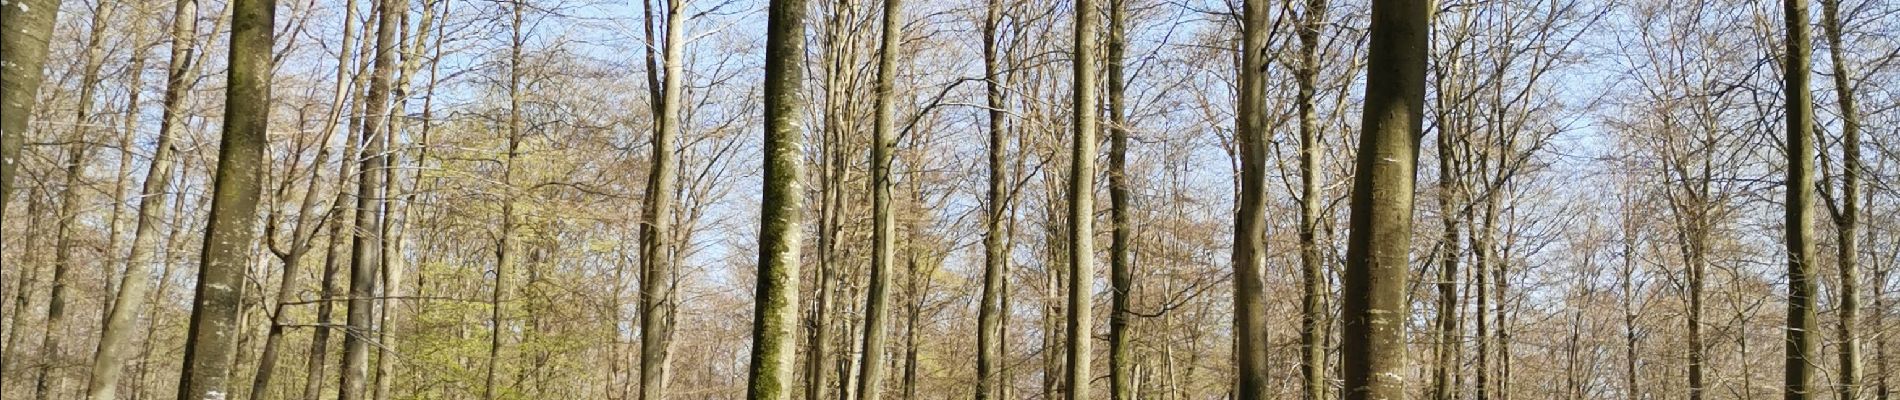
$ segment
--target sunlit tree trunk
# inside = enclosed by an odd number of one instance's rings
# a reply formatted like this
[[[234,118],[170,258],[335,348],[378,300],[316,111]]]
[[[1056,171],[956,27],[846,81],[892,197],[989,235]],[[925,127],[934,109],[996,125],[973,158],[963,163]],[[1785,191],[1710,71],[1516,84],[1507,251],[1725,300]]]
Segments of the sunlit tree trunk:
[[[1299,238],[1301,271],[1301,286],[1300,365],[1303,400],[1318,400],[1327,397],[1325,351],[1323,342],[1326,338],[1326,306],[1323,299],[1330,294],[1323,272],[1317,233],[1320,209],[1319,158],[1322,150],[1315,106],[1318,76],[1321,68],[1318,58],[1319,37],[1326,24],[1327,0],[1307,0],[1297,35],[1300,43],[1297,92],[1300,144],[1299,164],[1301,181]]]
[[[1094,210],[1095,164],[1097,153],[1096,135],[1098,112],[1096,55],[1097,25],[1095,0],[1076,0],[1073,47],[1073,133],[1068,182],[1069,257],[1067,335],[1067,364],[1065,400],[1090,400],[1093,319],[1092,304],[1094,265]]]
[[[796,337],[794,332],[798,323],[797,297],[803,204],[803,128],[799,119],[804,105],[798,89],[803,85],[804,26],[807,9],[805,0],[771,0],[769,5],[765,49],[763,178],[757,283],[747,395],[751,400],[785,400],[792,396]]]
[[[11,196],[28,122],[38,102],[38,91],[44,77],[43,67],[49,50],[49,44],[60,6],[60,0],[6,0],[0,3],[0,221],[4,221],[4,211]]]
[[[64,380],[54,376],[57,366],[66,364],[63,347],[67,318],[65,310],[70,271],[75,269],[73,254],[78,227],[82,222],[80,206],[84,175],[92,149],[89,127],[93,125],[92,110],[97,92],[104,55],[104,36],[115,9],[112,5],[101,2],[94,6],[90,32],[86,44],[79,86],[77,110],[73,121],[65,168],[67,182],[62,192],[55,246],[53,281],[48,300],[47,315],[40,350],[40,358],[33,393],[34,400],[45,399],[55,395],[54,382]]]
[[[98,350],[93,362],[87,397],[93,400],[112,400],[116,398],[118,382],[123,370],[132,335],[137,329],[140,312],[144,309],[153,269],[160,263],[155,258],[161,215],[165,209],[168,197],[164,192],[171,180],[174,158],[173,142],[182,119],[183,96],[189,83],[187,78],[188,66],[196,45],[197,17],[197,4],[195,0],[180,0],[175,2],[171,32],[171,51],[158,134],[140,193],[141,200],[136,214],[130,253],[126,260],[124,277],[103,326]]]
[[[999,29],[1003,16],[1003,0],[988,0],[982,28],[984,37],[983,47],[988,130],[987,164],[988,168],[984,222],[984,262],[982,290],[978,314],[978,347],[976,356],[977,380],[975,386],[975,400],[1003,399],[999,389],[1005,382],[999,378],[1004,356],[1002,351],[1005,328],[1002,317],[1007,311],[1003,304],[1008,258],[1005,233],[1008,183],[1006,158],[1007,134],[1004,130],[1006,116],[999,49],[1001,40]]]
[[[857,381],[859,400],[879,400],[885,366],[890,290],[894,258],[895,224],[891,203],[892,181],[892,149],[895,145],[894,119],[895,107],[895,79],[898,47],[902,38],[902,0],[884,0],[877,80],[875,84],[876,100],[870,165],[873,212],[872,252],[870,278],[866,299],[864,327],[861,352],[863,358],[860,377]]]
[[[1425,53],[1431,2],[1420,0],[1375,0],[1372,6],[1368,70],[1362,128],[1354,178],[1342,315],[1344,399],[1351,400],[1400,399],[1404,394],[1404,376],[1407,366],[1405,324],[1408,313],[1405,294],[1412,229],[1415,169],[1424,93]]]
[[[670,261],[668,238],[672,235],[670,211],[673,207],[677,164],[676,136],[681,129],[679,116],[684,74],[684,37],[686,0],[668,0],[666,10],[662,84],[652,140],[652,155],[645,198],[641,236],[642,287],[640,300],[641,322],[640,400],[659,400],[665,398],[670,359],[668,355],[672,340],[675,302],[672,291],[675,273]]]
[[[1835,204],[1833,219],[1836,227],[1840,285],[1837,289],[1839,316],[1837,335],[1839,354],[1837,379],[1840,400],[1855,400],[1861,396],[1862,374],[1860,361],[1861,343],[1858,326],[1860,321],[1859,242],[1858,233],[1860,176],[1861,172],[1860,123],[1854,90],[1850,81],[1851,75],[1844,56],[1844,44],[1840,15],[1841,0],[1822,0],[1822,25],[1829,49],[1833,80],[1840,110],[1842,145],[1842,178],[1839,197],[1829,200]]]
[[[387,132],[392,82],[398,48],[396,35],[398,21],[407,11],[408,2],[400,0],[379,0],[373,67],[365,100],[367,115],[363,126],[364,156],[361,162],[356,201],[355,230],[351,244],[350,297],[347,303],[348,334],[344,337],[344,358],[339,389],[339,400],[359,400],[365,398],[368,380],[371,326],[383,248],[382,224],[386,204],[383,179],[389,164],[388,149],[393,132]]]
[[[1109,316],[1109,377],[1112,400],[1132,400],[1134,395],[1129,319],[1134,276],[1130,258],[1133,251],[1129,183],[1126,175],[1130,126],[1124,107],[1127,78],[1123,69],[1125,60],[1127,0],[1107,0],[1108,25],[1106,35],[1106,95],[1110,149],[1108,172],[1110,203],[1110,230],[1111,310]]]
[[[225,399],[229,394],[229,379],[233,361],[233,341],[239,332],[238,320],[239,294],[257,237],[257,209],[262,187],[269,116],[271,52],[273,48],[274,0],[236,0],[229,6],[233,13],[227,77],[224,132],[220,147],[211,211],[202,252],[203,262],[199,274],[178,394],[179,399]]]

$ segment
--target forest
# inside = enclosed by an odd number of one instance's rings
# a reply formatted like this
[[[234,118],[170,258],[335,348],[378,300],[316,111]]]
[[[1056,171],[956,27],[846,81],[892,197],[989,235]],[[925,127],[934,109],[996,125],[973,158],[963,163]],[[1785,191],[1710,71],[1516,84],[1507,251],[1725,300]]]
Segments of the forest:
[[[753,399],[1342,400],[1680,399],[1895,400],[1900,374],[1900,32],[1900,2],[1889,0],[362,0],[0,0],[0,398],[27,400]]]

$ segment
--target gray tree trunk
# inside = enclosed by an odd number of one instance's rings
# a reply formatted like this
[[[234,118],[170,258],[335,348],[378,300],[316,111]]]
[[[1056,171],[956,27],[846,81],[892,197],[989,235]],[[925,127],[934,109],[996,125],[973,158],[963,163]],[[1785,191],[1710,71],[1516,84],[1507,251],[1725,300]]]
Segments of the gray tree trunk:
[[[668,0],[666,10],[662,86],[660,90],[652,142],[653,149],[643,212],[644,223],[641,232],[641,262],[645,264],[642,272],[641,313],[640,400],[660,400],[664,398],[670,360],[669,353],[673,328],[675,302],[672,289],[675,276],[667,239],[672,235],[670,211],[673,207],[676,176],[676,136],[680,130],[680,106],[684,76],[684,37],[686,0]]]
[[[1789,293],[1785,348],[1784,381],[1784,398],[1788,400],[1807,400],[1815,396],[1813,382],[1818,342],[1813,255],[1816,246],[1811,242],[1813,218],[1812,211],[1815,187],[1812,168],[1813,148],[1813,110],[1810,89],[1812,39],[1809,33],[1808,1],[1804,0],[1784,0],[1787,52],[1784,56],[1784,91],[1786,96],[1787,160],[1785,239],[1787,248]]]
[[[1002,0],[989,0],[983,27],[983,43],[988,126],[988,174],[984,228],[984,264],[981,300],[978,313],[978,328],[977,381],[975,385],[975,400],[1003,399],[998,389],[1003,382],[998,379],[1003,356],[1001,351],[1005,328],[1002,323],[1004,282],[1007,272],[1008,253],[1005,230],[1008,189],[1006,147],[1007,134],[1004,130],[1006,114],[1003,93],[999,48],[1001,44],[1000,27],[1004,5]]]
[[[1234,398],[1238,400],[1263,400],[1269,398],[1273,379],[1270,375],[1268,332],[1265,261],[1268,199],[1265,194],[1268,148],[1271,133],[1264,120],[1266,116],[1265,72],[1270,10],[1266,0],[1245,0],[1242,5],[1242,31],[1236,128],[1236,145],[1240,154],[1239,188],[1233,254],[1235,269],[1234,285],[1235,355],[1238,365]]]
[[[875,84],[876,99],[870,165],[873,209],[872,254],[861,353],[863,358],[860,377],[857,381],[859,398],[863,400],[878,400],[885,372],[886,342],[888,336],[890,291],[894,258],[895,222],[891,207],[892,175],[892,148],[895,144],[894,120],[895,106],[894,92],[897,54],[902,38],[902,0],[884,0],[877,78]]]
[[[164,192],[171,179],[174,135],[181,122],[184,92],[191,83],[188,77],[190,58],[196,47],[197,5],[196,0],[178,0],[175,4],[171,35],[172,49],[167,74],[167,87],[163,96],[162,118],[152,158],[142,185],[131,250],[126,262],[124,278],[102,329],[100,343],[93,363],[87,398],[94,400],[112,400],[116,397],[117,383],[123,371],[132,332],[136,331],[140,312],[144,309],[155,260],[159,221],[168,199]]]
[[[0,0],[0,221],[4,221],[4,211],[11,196],[28,121],[38,102],[38,90],[44,78],[44,66],[54,25],[60,8],[60,0]]]
[[[238,326],[239,293],[257,237],[257,211],[261,188],[269,118],[271,52],[273,48],[274,0],[234,0],[226,96],[224,133],[220,149],[212,203],[202,255],[204,260],[200,270],[179,388],[179,399],[223,400],[229,396],[229,381]]]
[[[356,202],[355,228],[351,246],[350,297],[347,303],[347,328],[349,333],[345,335],[343,367],[340,373],[339,400],[359,400],[365,398],[368,381],[369,359],[374,300],[377,290],[383,240],[381,227],[386,204],[383,179],[388,165],[388,144],[393,133],[386,131],[391,112],[390,106],[391,84],[398,48],[396,36],[397,22],[407,11],[408,2],[399,0],[380,0],[372,71],[366,96],[366,118],[363,126],[364,156],[361,161]]]
[[[758,270],[747,395],[751,400],[786,400],[792,396],[796,337],[794,332],[799,321],[797,305],[803,206],[803,129],[800,119],[803,107],[799,89],[803,83],[806,0],[771,0],[768,9],[764,94],[764,162]]]
[[[1095,163],[1097,155],[1096,133],[1098,115],[1096,39],[1098,40],[1095,0],[1076,0],[1073,42],[1073,135],[1068,182],[1069,255],[1067,339],[1066,400],[1090,400],[1092,342],[1092,302],[1094,267],[1094,211]]]
[[[1408,313],[1406,286],[1413,217],[1414,184],[1424,92],[1424,75],[1431,1],[1418,0],[1375,0],[1372,6],[1368,70],[1362,128],[1353,187],[1342,313],[1344,399],[1351,400],[1382,400],[1403,398],[1407,365],[1405,324]]]

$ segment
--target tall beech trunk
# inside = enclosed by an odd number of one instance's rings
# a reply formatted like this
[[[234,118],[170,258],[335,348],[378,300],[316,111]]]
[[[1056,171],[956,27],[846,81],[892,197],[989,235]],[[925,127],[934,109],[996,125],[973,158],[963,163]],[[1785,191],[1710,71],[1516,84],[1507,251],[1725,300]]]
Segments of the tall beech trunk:
[[[354,174],[353,170],[360,155],[359,139],[353,126],[345,129],[344,140],[345,148],[341,155],[336,182],[337,191],[333,197],[325,224],[330,230],[324,262],[324,269],[320,278],[320,296],[315,319],[318,326],[313,329],[310,349],[306,356],[306,377],[301,400],[319,400],[326,374],[328,350],[339,270],[338,261],[350,243],[342,238],[346,231],[342,228],[344,221],[354,221],[354,207],[345,206],[353,191],[348,184]],[[351,72],[355,64],[354,45],[357,5],[356,0],[346,0],[344,7],[343,26],[335,70],[337,77],[332,90],[331,107],[325,126],[325,137],[333,134],[344,121],[345,102],[357,93],[350,81],[355,80]],[[271,374],[260,369],[260,379],[269,379]]]
[[[44,65],[49,49],[49,44],[60,6],[60,0],[6,0],[7,4],[0,8],[0,221],[4,221],[4,212],[11,197],[29,119],[38,104],[38,91],[44,77]],[[0,241],[0,247],[5,247],[4,241]]]
[[[500,358],[506,340],[503,299],[511,294],[508,280],[518,256],[516,232],[518,223],[516,219],[516,195],[514,191],[514,176],[523,133],[521,110],[522,92],[521,88],[523,59],[522,53],[525,45],[524,16],[526,7],[525,0],[512,0],[511,4],[509,74],[508,83],[509,111],[507,122],[507,137],[503,163],[502,189],[506,192],[501,203],[500,239],[497,245],[497,261],[494,280],[489,300],[490,312],[490,345],[488,351],[483,389],[483,399],[493,400],[499,396],[497,389]]]
[[[1844,43],[1840,15],[1841,0],[1821,0],[1824,36],[1828,44],[1834,85],[1841,119],[1842,151],[1842,178],[1839,197],[1832,200],[1838,205],[1832,218],[1836,228],[1840,286],[1836,289],[1839,312],[1837,328],[1839,356],[1836,382],[1840,400],[1856,400],[1862,395],[1861,344],[1858,325],[1860,321],[1859,240],[1858,236],[1861,153],[1860,123],[1854,90],[1850,80],[1852,76],[1844,55]]]
[[[1407,367],[1405,323],[1408,312],[1405,293],[1411,240],[1416,160],[1424,94],[1424,73],[1431,2],[1422,0],[1375,0],[1372,5],[1368,67],[1361,135],[1354,177],[1342,313],[1344,399],[1351,400],[1399,399],[1404,396],[1404,376]]]
[[[124,276],[103,327],[97,353],[94,360],[86,398],[96,400],[111,400],[116,398],[118,381],[123,371],[132,332],[137,329],[140,312],[144,309],[153,269],[161,263],[155,259],[160,215],[164,211],[168,197],[164,193],[171,180],[175,151],[173,143],[182,120],[184,94],[190,86],[189,66],[196,44],[198,3],[194,0],[180,0],[175,2],[173,22],[170,33],[172,46],[167,74],[167,84],[163,97],[163,110],[153,154],[140,193],[141,201],[136,215],[133,240],[126,262]]]
[[[978,351],[976,356],[977,380],[975,386],[975,400],[1003,399],[998,388],[1006,382],[998,378],[1004,357],[1002,350],[1005,328],[1002,323],[1004,288],[1008,259],[1005,231],[1008,188],[1005,121],[1006,117],[1004,91],[1002,84],[1000,52],[1001,43],[1000,26],[1003,16],[1003,0],[988,0],[986,15],[982,28],[984,37],[983,47],[988,126],[988,145],[987,149],[988,175],[985,204],[983,249],[984,253],[983,283],[978,318]]]
[[[883,28],[878,59],[878,73],[875,84],[876,99],[870,164],[874,222],[870,279],[866,298],[865,319],[861,351],[862,357],[861,377],[857,380],[859,400],[879,400],[885,366],[889,307],[894,258],[895,224],[891,203],[893,157],[891,148],[895,146],[894,118],[895,108],[894,92],[897,54],[902,38],[902,0],[884,0],[882,23]]]
[[[1303,400],[1318,400],[1326,397],[1327,390],[1323,342],[1326,338],[1326,307],[1324,300],[1329,293],[1323,272],[1317,234],[1320,209],[1320,195],[1319,158],[1322,152],[1315,103],[1320,65],[1318,58],[1319,37],[1326,21],[1327,0],[1306,0],[1303,19],[1298,30],[1300,60],[1296,75],[1300,144],[1299,164],[1301,180],[1299,237],[1301,272],[1300,365]]]
[[[640,400],[659,400],[664,398],[670,360],[668,353],[672,341],[675,301],[672,290],[676,274],[671,263],[668,239],[672,234],[670,211],[673,207],[677,164],[676,136],[680,130],[680,106],[684,73],[684,37],[686,0],[668,0],[666,10],[662,86],[659,91],[652,143],[653,148],[642,215],[645,220],[640,233],[642,269],[640,307],[641,327]]]
[[[73,121],[65,168],[67,182],[63,190],[56,237],[53,281],[48,300],[47,316],[40,349],[41,353],[32,398],[39,400],[55,395],[54,381],[64,381],[56,376],[58,366],[68,363],[64,358],[63,342],[67,317],[65,312],[69,270],[75,270],[73,255],[81,210],[80,206],[84,175],[92,149],[89,127],[93,125],[92,113],[105,54],[104,37],[116,7],[99,1],[94,8],[90,34],[86,42],[75,115]]]
[[[223,399],[229,395],[234,340],[239,332],[238,320],[239,293],[257,238],[255,217],[261,192],[267,142],[275,0],[235,0],[230,7],[233,14],[227,77],[224,129],[221,142],[211,209],[202,253],[203,261],[199,274],[178,394],[180,399]]]
[[[1265,192],[1270,127],[1266,126],[1266,49],[1270,27],[1269,6],[1266,0],[1245,0],[1242,4],[1242,32],[1236,126],[1236,146],[1240,155],[1237,210],[1233,245],[1234,285],[1235,356],[1238,364],[1234,398],[1238,400],[1263,400],[1271,397],[1272,383],[1268,337],[1269,323],[1266,314],[1269,306],[1266,291],[1266,210],[1270,203]]]
[[[799,118],[804,106],[799,91],[803,83],[806,0],[771,0],[769,5],[765,56],[763,177],[757,282],[747,393],[747,398],[755,400],[784,400],[792,397],[796,337],[794,332],[799,320],[797,304],[803,212],[803,128]]]
[[[1786,96],[1787,160],[1785,235],[1788,258],[1788,279],[1789,291],[1784,363],[1784,398],[1788,400],[1803,400],[1815,398],[1813,362],[1817,362],[1818,322],[1816,307],[1813,256],[1816,247],[1812,241],[1814,182],[1812,167],[1814,153],[1813,142],[1813,109],[1810,90],[1812,40],[1809,31],[1808,1],[1804,0],[1784,0],[1787,51],[1784,57],[1784,91]]]
[[[349,333],[344,336],[344,356],[339,385],[339,400],[362,400],[368,384],[369,358],[369,339],[372,332],[373,309],[377,290],[383,240],[381,227],[386,204],[383,179],[389,164],[387,148],[393,133],[386,131],[391,112],[391,83],[398,49],[396,35],[398,21],[407,11],[408,2],[400,0],[379,0],[373,66],[366,96],[366,117],[362,129],[364,145],[357,188],[355,226],[351,247],[350,292],[346,314]]]
[[[1106,93],[1110,147],[1108,173],[1110,201],[1110,230],[1111,310],[1109,316],[1109,353],[1111,398],[1115,400],[1132,400],[1134,396],[1129,320],[1134,274],[1131,264],[1133,235],[1131,221],[1130,190],[1126,174],[1130,128],[1124,105],[1126,86],[1124,73],[1127,0],[1108,0],[1108,31],[1106,35]]]
[[[1073,123],[1073,134],[1068,181],[1069,264],[1067,322],[1066,329],[1067,355],[1065,400],[1090,400],[1093,317],[1092,304],[1094,265],[1094,197],[1097,148],[1096,135],[1098,114],[1096,41],[1098,28],[1096,0],[1076,0],[1073,39]]]

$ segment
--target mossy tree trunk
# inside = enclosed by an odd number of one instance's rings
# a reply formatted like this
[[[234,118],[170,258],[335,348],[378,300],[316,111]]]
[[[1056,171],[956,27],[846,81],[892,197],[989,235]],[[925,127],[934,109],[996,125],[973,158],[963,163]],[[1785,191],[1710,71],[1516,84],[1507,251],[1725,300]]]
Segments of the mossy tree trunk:
[[[747,397],[754,400],[786,400],[792,396],[796,337],[794,332],[799,321],[797,303],[803,212],[803,129],[800,119],[803,103],[799,90],[803,83],[806,0],[771,0],[768,9],[764,93],[764,164],[758,268]]]

